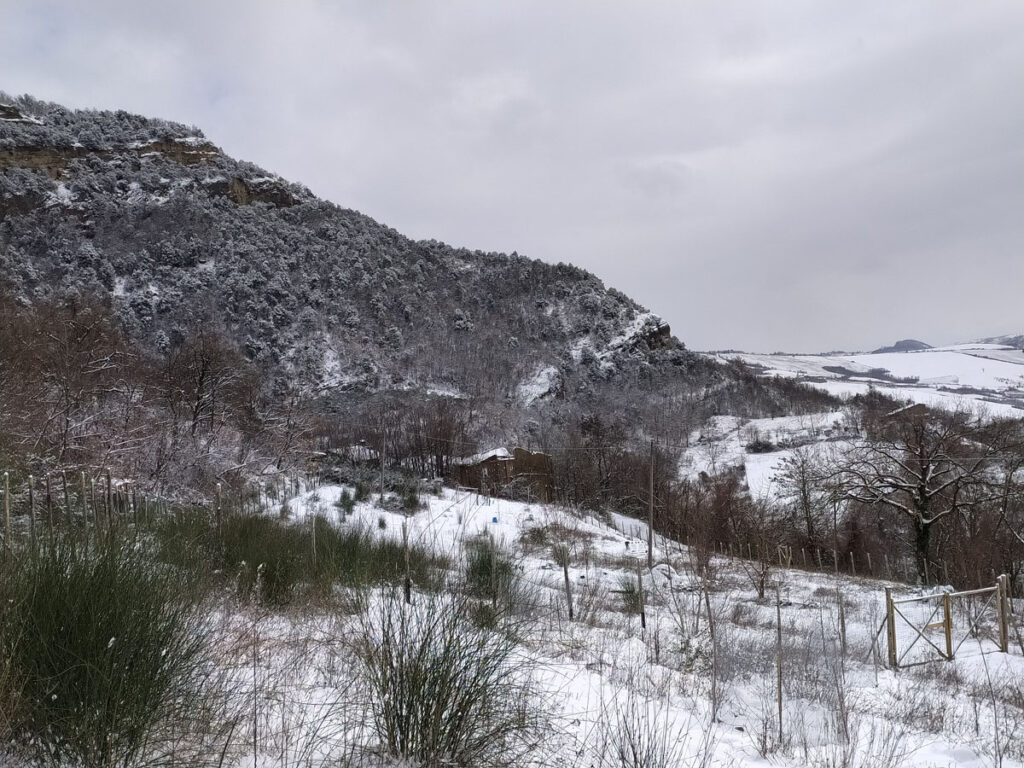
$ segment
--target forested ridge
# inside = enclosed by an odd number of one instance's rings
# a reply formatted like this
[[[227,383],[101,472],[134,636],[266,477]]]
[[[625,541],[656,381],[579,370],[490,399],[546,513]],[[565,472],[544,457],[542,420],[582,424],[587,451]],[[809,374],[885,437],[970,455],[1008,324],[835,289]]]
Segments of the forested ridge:
[[[579,267],[411,240],[359,213],[319,199],[303,187],[224,155],[196,128],[119,112],[72,110],[33,98],[0,95],[0,296],[2,307],[0,449],[18,466],[110,466],[161,487],[209,488],[215,479],[236,479],[303,463],[312,449],[378,435],[386,422],[406,425],[390,434],[425,433],[451,457],[495,444],[521,444],[550,451],[597,434],[642,452],[652,436],[680,443],[710,414],[777,415],[822,407],[829,397],[793,383],[761,381],[740,366],[722,366],[687,350],[659,318]],[[397,462],[409,448],[397,437],[389,453]],[[428,430],[424,413],[444,424]]]

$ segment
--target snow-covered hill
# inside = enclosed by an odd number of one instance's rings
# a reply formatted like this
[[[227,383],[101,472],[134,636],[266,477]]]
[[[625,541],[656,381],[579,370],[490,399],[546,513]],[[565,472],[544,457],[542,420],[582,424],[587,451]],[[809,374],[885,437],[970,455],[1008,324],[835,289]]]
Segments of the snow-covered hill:
[[[1018,417],[1024,414],[1024,351],[1005,344],[976,342],[913,351],[854,354],[793,355],[732,352],[710,353],[718,361],[739,360],[763,375],[797,379],[835,395],[849,396],[865,393],[871,386],[894,398],[948,408],[967,407],[986,410],[990,415]]]
[[[0,94],[0,248],[0,284],[20,303],[88,296],[112,307],[130,337],[149,350],[163,352],[200,328],[221,332],[251,361],[306,391],[449,391],[516,399],[525,406],[555,395],[574,396],[565,379],[603,381],[651,366],[673,374],[694,360],[664,322],[588,272],[568,264],[550,264],[518,255],[470,251],[435,241],[414,241],[362,214],[316,198],[307,189],[223,153],[196,128],[120,112],[81,110]],[[537,370],[550,371],[548,386],[535,385]]]
[[[893,586],[900,596],[922,592],[889,582],[771,566],[768,593],[781,599],[758,599],[751,563],[729,557],[713,557],[709,579],[698,579],[693,552],[674,542],[656,536],[654,570],[646,569],[646,527],[636,520],[495,499],[449,489],[426,500],[424,509],[410,516],[382,510],[370,499],[346,515],[334,504],[347,488],[328,485],[307,490],[286,502],[298,525],[317,513],[342,526],[357,526],[399,540],[405,527],[410,540],[448,558],[457,574],[470,541],[490,535],[514,561],[520,580],[534,592],[514,626],[535,685],[531,705],[543,708],[545,733],[527,765],[620,766],[613,750],[643,746],[663,759],[629,766],[869,766],[879,768],[946,766],[1021,766],[1024,752],[1022,705],[1010,703],[1024,671],[1021,649],[999,654],[985,630],[977,639],[966,638],[955,659],[898,671],[885,668],[884,637],[879,641],[884,586]],[[359,623],[354,617],[315,618],[286,615],[261,623],[262,667],[253,674],[289,694],[260,701],[271,737],[280,727],[285,738],[265,737],[275,750],[258,756],[260,766],[291,765],[300,754],[327,760],[347,739],[368,737],[349,721],[328,721],[345,665],[334,656],[339,639]],[[552,556],[555,542],[570,547],[569,574],[577,620],[568,620],[563,572]],[[643,572],[646,627],[630,608],[626,587]],[[782,624],[782,739],[777,714],[777,610]],[[296,706],[294,701],[317,702],[315,711]],[[713,636],[707,620],[708,604],[715,621]],[[782,425],[789,431],[822,425]],[[904,606],[914,620],[928,620]]]

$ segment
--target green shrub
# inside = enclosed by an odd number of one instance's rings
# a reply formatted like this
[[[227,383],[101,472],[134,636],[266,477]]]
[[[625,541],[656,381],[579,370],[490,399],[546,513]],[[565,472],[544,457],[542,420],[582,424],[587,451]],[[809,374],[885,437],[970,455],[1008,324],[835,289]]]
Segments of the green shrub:
[[[53,553],[34,558],[21,554],[0,575],[0,655],[7,665],[0,668],[0,699],[12,745],[35,764],[50,766],[78,765],[98,768],[140,766],[158,758],[177,728],[178,736],[204,697],[208,670],[207,641],[199,611],[181,588],[182,573],[147,562],[140,555],[120,546],[105,547],[90,557],[76,556],[61,542]]]
[[[623,574],[619,579],[619,590],[623,603],[624,610],[629,614],[636,615],[640,613],[643,606],[643,596],[640,591],[636,578],[629,574]]]
[[[758,454],[763,453],[769,453],[775,451],[776,447],[771,441],[759,438],[756,438],[745,445],[746,452]]]
[[[483,630],[467,618],[472,606],[463,599],[449,596],[419,596],[414,604],[406,604],[397,589],[384,594],[378,609],[364,615],[362,635],[357,649],[371,697],[373,727],[384,751],[394,758],[430,768],[445,766],[505,766],[521,764],[536,744],[541,724],[536,694],[529,681],[529,659],[518,652],[512,637]]]
[[[480,537],[467,542],[464,581],[468,595],[487,604],[477,605],[472,614],[480,626],[486,628],[495,628],[501,619],[508,619],[515,615],[525,615],[538,599],[537,592],[522,580],[519,570],[510,555],[488,537]]]
[[[316,537],[318,570],[317,579],[325,579],[343,586],[359,587],[385,583],[398,583],[406,575],[406,551],[401,543],[377,537],[368,529],[354,526],[341,528],[331,525],[326,519],[316,518]],[[436,580],[435,572],[446,565],[445,561],[436,557],[421,547],[410,545],[408,549],[408,575],[414,583],[425,588],[434,588]]]
[[[208,511],[200,510],[164,520],[155,528],[156,559],[187,571],[198,582],[207,586],[233,579],[239,595],[242,599],[258,598],[266,604],[281,605],[290,601],[308,566],[305,561],[309,556],[308,538],[297,527],[267,516],[247,516],[227,515],[223,518],[219,532],[216,522]]]
[[[518,579],[518,574],[510,557],[489,537],[479,537],[468,542],[466,548],[465,582],[468,593],[473,596],[490,600],[494,602],[507,602],[513,597]]]
[[[268,516],[230,516],[223,519],[221,537],[209,515],[199,513],[168,520],[156,529],[158,559],[188,570],[205,586],[233,580],[241,599],[257,599],[265,605],[280,606],[310,592],[320,595],[330,595],[335,587],[362,587],[402,581],[406,573],[406,551],[400,543],[375,536],[370,529],[352,525],[336,526],[320,515],[307,522],[291,524]],[[447,563],[421,547],[409,546],[408,569],[411,580],[422,588],[433,589],[437,579],[435,573]]]
[[[311,549],[308,538],[297,528],[263,516],[238,516],[229,518],[223,522],[223,560],[225,568],[236,571],[239,596],[244,599],[255,598],[268,605],[283,605],[290,601],[308,566],[303,561],[310,557]]]
[[[529,550],[535,550],[546,546],[550,543],[549,526],[545,525],[535,525],[524,530],[520,537],[523,546]]]
[[[217,552],[218,547],[215,522],[212,514],[209,510],[198,508],[178,512],[173,515],[161,518],[155,522],[153,529],[158,561],[180,568],[196,577],[208,578],[210,571],[221,566]]]
[[[402,510],[409,513],[419,511],[422,507],[419,495],[419,490],[418,486],[415,482],[410,484],[403,486],[400,492],[401,506]]]
[[[344,517],[352,514],[354,510],[356,501],[352,494],[346,489],[344,489],[335,505],[337,509],[341,512]]]

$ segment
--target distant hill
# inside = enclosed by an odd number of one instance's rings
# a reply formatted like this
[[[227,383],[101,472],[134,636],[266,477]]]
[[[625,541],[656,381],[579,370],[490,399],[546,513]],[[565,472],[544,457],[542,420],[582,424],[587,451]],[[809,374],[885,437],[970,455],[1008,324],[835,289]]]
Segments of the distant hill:
[[[933,348],[932,346],[919,340],[909,339],[904,339],[896,342],[891,346],[884,347],[873,350],[870,354],[879,354],[920,351]]]
[[[991,337],[979,340],[979,343],[998,344],[1018,349],[1024,350],[1024,334],[1018,334],[1016,335],[1007,335]]]

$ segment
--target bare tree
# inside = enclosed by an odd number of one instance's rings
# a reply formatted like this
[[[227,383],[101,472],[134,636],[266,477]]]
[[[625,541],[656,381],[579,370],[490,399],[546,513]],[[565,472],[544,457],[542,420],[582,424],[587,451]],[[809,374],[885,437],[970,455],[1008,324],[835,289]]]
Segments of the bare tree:
[[[737,521],[740,551],[739,563],[751,584],[756,591],[758,599],[765,600],[766,591],[772,580],[772,574],[776,561],[780,559],[780,549],[783,545],[783,529],[779,515],[769,501],[762,499],[756,499],[742,505]]]
[[[934,526],[948,516],[963,513],[974,506],[991,502],[997,495],[990,469],[998,451],[991,441],[986,441],[979,420],[964,411],[947,412],[929,410],[920,404],[889,413],[869,427],[867,437],[842,454],[831,478],[839,482],[847,498],[869,505],[882,505],[909,521],[912,531],[915,562],[919,578],[926,579]]]
[[[800,531],[807,545],[816,546],[820,544],[824,517],[828,499],[822,485],[823,467],[815,446],[804,446],[795,449],[781,461],[780,468],[775,477],[781,497],[788,502],[794,529]]]

